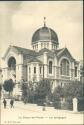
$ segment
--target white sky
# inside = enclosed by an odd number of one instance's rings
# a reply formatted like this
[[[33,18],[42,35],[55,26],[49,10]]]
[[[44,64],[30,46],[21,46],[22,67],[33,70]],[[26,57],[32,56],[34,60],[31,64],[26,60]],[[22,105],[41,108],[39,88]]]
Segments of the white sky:
[[[82,57],[83,51],[83,6],[82,1],[28,1],[22,2],[24,1],[19,2],[15,1],[16,2],[0,2],[0,52],[1,56],[0,54],[1,58],[9,45],[10,44],[19,46],[27,48],[30,48],[32,36],[35,31],[36,30],[41,27],[43,26],[43,18],[46,17],[46,25],[54,30],[57,34],[58,35],[60,48],[65,47],[65,44],[75,59],[80,60],[84,57]]]

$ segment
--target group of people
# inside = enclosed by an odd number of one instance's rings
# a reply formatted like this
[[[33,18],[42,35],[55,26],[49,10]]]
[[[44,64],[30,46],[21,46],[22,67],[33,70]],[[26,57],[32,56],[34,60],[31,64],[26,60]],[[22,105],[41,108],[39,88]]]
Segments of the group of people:
[[[12,98],[10,101],[10,107],[13,108],[14,108],[14,100]],[[4,108],[6,108],[7,104],[7,103],[6,99],[3,100]]]

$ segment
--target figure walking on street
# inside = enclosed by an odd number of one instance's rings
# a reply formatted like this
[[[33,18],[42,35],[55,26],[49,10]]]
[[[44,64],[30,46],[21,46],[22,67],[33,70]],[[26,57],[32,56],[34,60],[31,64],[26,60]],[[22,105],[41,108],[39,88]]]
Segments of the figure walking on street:
[[[7,102],[4,98],[3,105],[4,103],[4,108],[6,108]]]
[[[14,100],[12,98],[10,101],[11,108],[14,108]]]

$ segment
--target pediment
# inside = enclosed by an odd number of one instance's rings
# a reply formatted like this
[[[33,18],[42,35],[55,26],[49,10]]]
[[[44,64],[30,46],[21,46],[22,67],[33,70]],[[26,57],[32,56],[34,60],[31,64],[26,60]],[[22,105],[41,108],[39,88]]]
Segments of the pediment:
[[[4,60],[10,56],[12,56],[19,53],[18,52],[15,48],[14,48],[11,46],[9,46],[4,55],[2,58],[3,60],[4,58]]]
[[[67,48],[64,48],[61,52],[57,54],[57,56],[58,58],[65,57],[69,58],[71,61],[75,60],[72,56]]]

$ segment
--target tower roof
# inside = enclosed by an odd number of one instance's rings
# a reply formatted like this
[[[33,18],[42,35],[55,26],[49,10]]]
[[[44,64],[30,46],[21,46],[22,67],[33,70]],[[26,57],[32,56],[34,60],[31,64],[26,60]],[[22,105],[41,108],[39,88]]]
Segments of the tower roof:
[[[40,28],[35,31],[32,37],[32,44],[35,44],[36,42],[43,41],[43,42],[46,41],[44,42],[49,41],[56,43],[54,44],[59,44],[58,39],[58,37],[55,31],[52,29],[46,26],[46,22],[45,19],[46,19],[44,16],[44,26]]]

